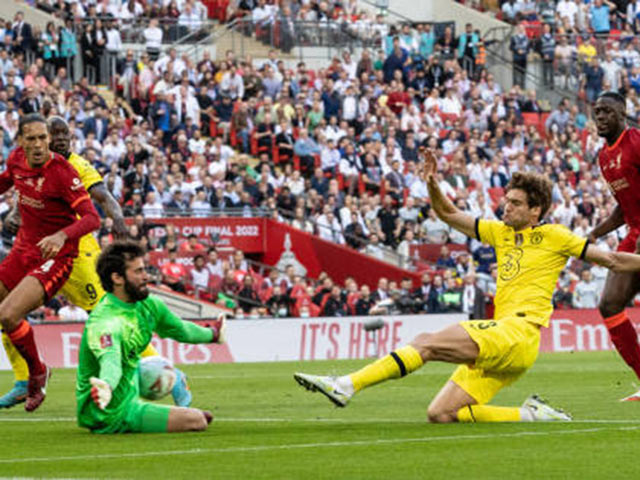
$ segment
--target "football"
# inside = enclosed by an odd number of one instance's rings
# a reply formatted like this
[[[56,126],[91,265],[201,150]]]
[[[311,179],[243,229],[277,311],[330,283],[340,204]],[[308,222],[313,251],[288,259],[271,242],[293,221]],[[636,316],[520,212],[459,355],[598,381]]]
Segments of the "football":
[[[139,369],[139,378],[140,396],[149,400],[158,400],[170,393],[175,384],[176,378],[173,365],[170,361],[160,356],[141,358]]]

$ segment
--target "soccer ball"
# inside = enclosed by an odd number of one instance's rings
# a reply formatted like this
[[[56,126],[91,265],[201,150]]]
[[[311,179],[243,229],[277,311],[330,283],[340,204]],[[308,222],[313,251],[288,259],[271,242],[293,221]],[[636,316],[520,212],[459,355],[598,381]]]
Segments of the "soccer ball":
[[[170,393],[174,386],[176,381],[176,375],[172,363],[168,360],[159,356],[152,356],[141,359],[139,367],[139,382],[140,396],[149,400],[158,400]]]

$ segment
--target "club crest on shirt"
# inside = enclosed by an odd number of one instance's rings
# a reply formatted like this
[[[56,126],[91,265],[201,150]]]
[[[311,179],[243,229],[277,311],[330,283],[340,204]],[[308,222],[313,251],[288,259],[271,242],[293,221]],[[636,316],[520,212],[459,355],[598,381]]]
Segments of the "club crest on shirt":
[[[539,245],[542,241],[544,236],[543,235],[540,231],[535,231],[531,234],[530,239],[530,241],[532,245]]]
[[[101,348],[107,348],[113,346],[113,343],[111,334],[104,334],[100,336],[100,342]]]
[[[44,177],[41,177],[37,180],[35,188],[38,192],[42,190],[42,187],[44,183],[45,179]]]
[[[615,169],[613,168],[619,169],[621,166],[622,152],[620,152],[616,158],[611,158],[611,159],[608,164],[607,164],[603,166],[603,170],[608,169]]]

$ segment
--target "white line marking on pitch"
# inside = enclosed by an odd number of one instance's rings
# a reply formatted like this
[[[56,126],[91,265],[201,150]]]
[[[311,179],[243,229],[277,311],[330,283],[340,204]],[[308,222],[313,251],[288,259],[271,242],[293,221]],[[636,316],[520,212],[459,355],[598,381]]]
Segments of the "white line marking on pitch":
[[[427,424],[427,420],[417,419],[375,418],[365,419],[333,418],[303,418],[301,419],[291,418],[223,417],[215,418],[214,422],[235,423],[258,423],[262,422],[269,423],[327,423],[350,424],[377,424],[381,423],[396,424]],[[35,417],[31,418],[25,417],[0,417],[0,423],[41,423],[76,422],[76,417]],[[584,424],[620,424],[629,425],[640,424],[640,419],[636,420],[631,419],[627,420],[623,419],[581,419],[565,423]]]
[[[128,453],[101,454],[51,457],[38,457],[14,459],[0,459],[0,464],[9,464],[39,462],[37,463],[82,460],[136,458],[198,454],[255,452],[277,450],[289,450],[319,448],[350,447],[413,443],[433,443],[447,441],[456,441],[503,438],[511,438],[527,436],[545,436],[587,434],[608,431],[619,431],[640,430],[640,426],[635,427],[607,428],[601,427],[577,430],[535,431],[524,431],[511,433],[470,435],[458,435],[431,437],[384,439],[318,443],[249,446],[245,447],[234,447],[207,449],[198,449]]]

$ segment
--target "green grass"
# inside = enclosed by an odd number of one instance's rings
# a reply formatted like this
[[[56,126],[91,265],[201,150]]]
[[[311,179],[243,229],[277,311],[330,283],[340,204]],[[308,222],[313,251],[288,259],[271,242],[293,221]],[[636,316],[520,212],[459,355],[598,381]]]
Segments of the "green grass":
[[[373,479],[580,478],[637,478],[640,449],[640,403],[618,403],[618,399],[632,392],[634,377],[613,352],[597,353],[542,355],[535,366],[522,380],[499,394],[492,404],[519,405],[528,394],[536,392],[572,412],[577,422],[557,424],[430,425],[424,421],[429,400],[452,372],[451,365],[431,364],[403,380],[388,382],[362,393],[345,409],[334,408],[322,395],[306,392],[293,381],[292,372],[299,370],[315,373],[344,373],[365,364],[361,361],[210,365],[186,367],[194,394],[194,406],[212,409],[217,420],[204,433],[96,436],[78,428],[74,420],[74,370],[56,370],[45,403],[36,413],[27,415],[21,407],[0,412],[0,437],[4,443],[0,456],[0,477],[128,478],[181,479]],[[0,387],[4,390],[12,383],[9,372],[1,372]]]

